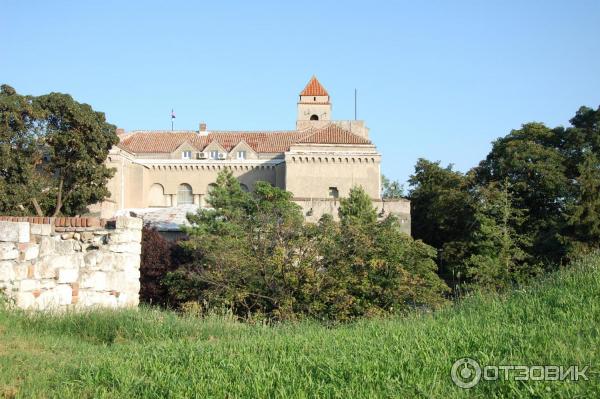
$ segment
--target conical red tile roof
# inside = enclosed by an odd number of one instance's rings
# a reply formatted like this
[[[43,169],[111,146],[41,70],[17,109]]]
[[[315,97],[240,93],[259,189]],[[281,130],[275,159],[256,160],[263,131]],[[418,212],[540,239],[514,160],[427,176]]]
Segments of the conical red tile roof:
[[[313,75],[312,77],[304,89],[300,94],[302,96],[328,96],[328,93],[315,76]]]

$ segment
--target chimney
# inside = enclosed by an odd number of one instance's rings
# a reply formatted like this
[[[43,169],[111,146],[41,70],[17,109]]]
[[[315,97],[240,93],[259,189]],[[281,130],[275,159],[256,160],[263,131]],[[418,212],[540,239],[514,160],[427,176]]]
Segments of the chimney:
[[[205,122],[200,122],[199,127],[199,133],[202,134],[206,134],[207,126]]]

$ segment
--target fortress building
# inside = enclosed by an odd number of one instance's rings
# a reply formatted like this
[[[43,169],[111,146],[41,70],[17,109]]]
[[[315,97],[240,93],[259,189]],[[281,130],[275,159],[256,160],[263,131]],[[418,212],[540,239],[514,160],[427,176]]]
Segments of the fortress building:
[[[295,202],[301,206],[308,221],[317,221],[325,212],[337,217],[339,198],[347,196],[352,186],[362,186],[370,196],[381,217],[393,213],[400,217],[406,232],[410,232],[410,203],[405,199],[385,200],[381,199],[381,156],[369,138],[369,130],[361,120],[333,120],[329,94],[316,78],[312,78],[298,97],[296,130],[275,131],[234,131],[208,130],[206,123],[200,123],[198,131],[133,131],[126,133],[119,128],[120,143],[110,151],[107,164],[117,170],[109,185],[111,197],[95,208],[105,217],[110,217],[122,210],[134,208],[177,208],[185,205],[206,206],[206,199],[220,171],[228,169],[238,178],[243,188],[251,191],[257,181],[265,181],[293,193]]]

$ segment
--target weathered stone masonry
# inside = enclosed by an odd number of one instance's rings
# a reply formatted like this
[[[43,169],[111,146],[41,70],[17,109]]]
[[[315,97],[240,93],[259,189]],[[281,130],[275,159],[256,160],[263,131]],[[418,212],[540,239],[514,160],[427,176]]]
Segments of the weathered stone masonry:
[[[109,221],[95,218],[28,218],[0,217],[0,289],[18,307],[26,309],[65,309],[95,306],[112,307],[137,306],[139,302],[141,237],[142,219],[121,216]]]

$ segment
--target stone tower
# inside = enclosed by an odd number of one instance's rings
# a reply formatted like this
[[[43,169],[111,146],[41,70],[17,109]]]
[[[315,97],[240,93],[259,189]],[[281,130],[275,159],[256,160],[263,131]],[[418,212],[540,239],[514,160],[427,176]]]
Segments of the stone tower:
[[[322,125],[321,121],[331,121],[331,105],[329,95],[328,93],[315,76],[314,75],[300,94],[298,105],[297,124],[297,129],[302,129],[316,125]]]

